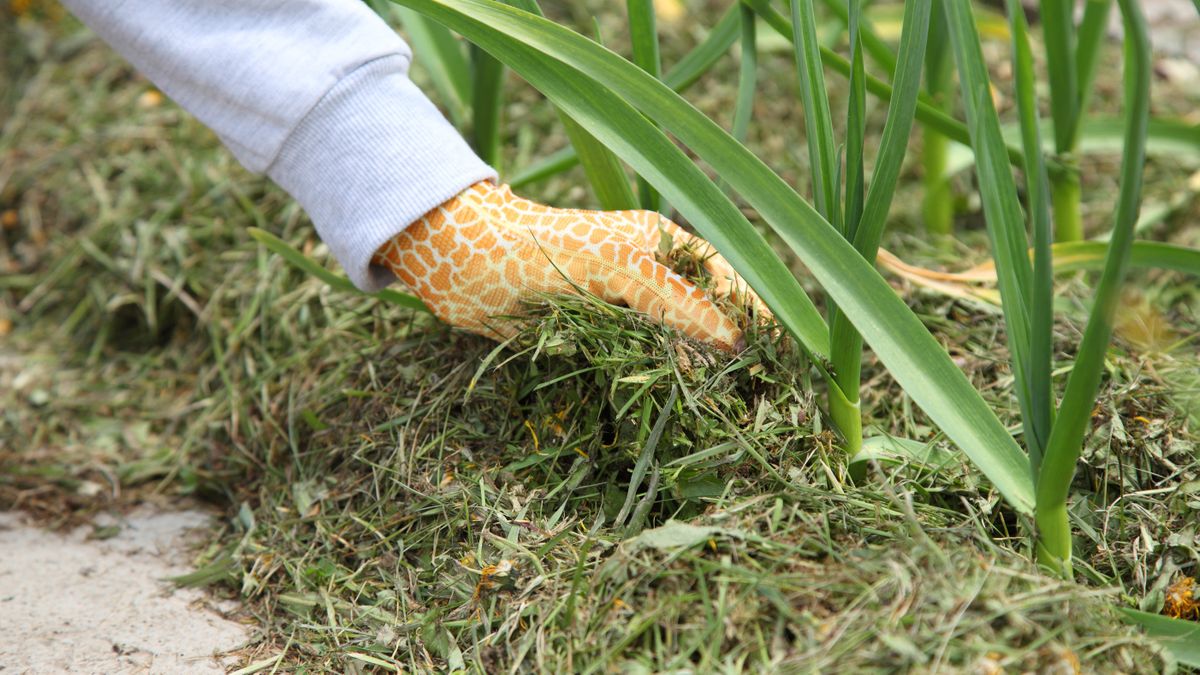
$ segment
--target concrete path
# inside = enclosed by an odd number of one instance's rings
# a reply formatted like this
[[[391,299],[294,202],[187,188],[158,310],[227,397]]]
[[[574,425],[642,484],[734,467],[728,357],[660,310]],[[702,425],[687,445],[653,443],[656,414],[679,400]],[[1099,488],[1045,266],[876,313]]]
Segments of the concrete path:
[[[89,538],[94,528],[82,528],[64,536],[29,525],[21,514],[0,513],[0,674],[21,673],[224,673],[232,660],[213,656],[239,647],[250,638],[247,626],[222,618],[202,591],[175,588],[162,579],[192,571],[189,565],[190,533],[209,522],[209,515],[195,511],[162,512],[145,509],[119,521],[101,521],[98,526],[118,525],[116,536],[102,540]]]

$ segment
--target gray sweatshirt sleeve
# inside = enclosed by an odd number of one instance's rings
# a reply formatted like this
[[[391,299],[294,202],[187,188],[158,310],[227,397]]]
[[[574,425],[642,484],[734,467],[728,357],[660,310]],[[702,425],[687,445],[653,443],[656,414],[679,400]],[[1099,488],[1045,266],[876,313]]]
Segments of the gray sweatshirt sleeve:
[[[357,286],[372,291],[392,281],[391,273],[369,264],[375,250],[422,215],[475,182],[496,176],[406,75],[411,56],[408,46],[360,0],[63,0],[73,12],[167,94],[214,131],[249,171],[266,174],[293,196],[311,217],[320,236]]]

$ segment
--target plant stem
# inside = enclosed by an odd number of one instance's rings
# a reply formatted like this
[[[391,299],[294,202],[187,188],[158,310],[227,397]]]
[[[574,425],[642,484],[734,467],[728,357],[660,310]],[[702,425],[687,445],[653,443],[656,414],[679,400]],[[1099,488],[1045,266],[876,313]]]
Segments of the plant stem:
[[[953,198],[945,172],[948,161],[949,139],[943,134],[926,125],[923,136],[922,159],[924,182],[924,194],[922,208],[926,229],[931,234],[945,238],[953,233]],[[949,57],[947,45],[949,40],[944,12],[940,1],[935,3],[930,17],[929,42],[925,55],[926,90],[937,109],[943,112],[947,112],[953,62]]]
[[[501,135],[500,131],[503,96],[504,65],[479,47],[471,45],[472,80],[473,146],[480,159],[502,173],[500,146]]]
[[[1055,241],[1060,242],[1082,241],[1083,231],[1081,213],[1081,183],[1076,160],[1063,158],[1063,163],[1067,170],[1051,177],[1051,193],[1053,206],[1055,229]]]
[[[926,127],[923,138],[922,161],[924,176],[924,193],[922,205],[922,212],[926,229],[931,234],[943,237],[951,236],[953,228],[953,196],[945,172],[948,159],[949,138]]]

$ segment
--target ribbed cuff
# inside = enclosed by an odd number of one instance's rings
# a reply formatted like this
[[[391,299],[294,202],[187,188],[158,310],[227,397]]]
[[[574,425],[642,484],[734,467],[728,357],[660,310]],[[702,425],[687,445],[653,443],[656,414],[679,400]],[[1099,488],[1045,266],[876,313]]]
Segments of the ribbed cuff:
[[[376,250],[415,220],[476,182],[496,178],[496,172],[477,157],[464,139],[406,75],[408,60],[403,54],[373,60],[344,77],[310,111],[288,138],[267,174],[295,198],[312,219],[318,233],[356,286],[367,291],[378,290],[395,280],[390,271],[369,264]]]

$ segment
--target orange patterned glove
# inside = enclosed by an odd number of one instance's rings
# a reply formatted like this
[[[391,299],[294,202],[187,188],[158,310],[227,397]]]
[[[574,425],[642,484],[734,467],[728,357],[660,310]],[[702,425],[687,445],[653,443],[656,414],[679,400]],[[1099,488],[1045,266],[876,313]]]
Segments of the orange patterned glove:
[[[712,277],[714,294],[727,295],[748,287],[709,243],[685,231],[655,212],[634,210],[609,212],[551,208],[515,196],[507,185],[477,183],[424,216],[378,249],[373,262],[389,268],[444,322],[493,338],[509,337],[520,327],[509,318],[520,313],[521,303],[546,293],[573,293],[580,288],[614,304],[624,304],[700,340],[730,351],[744,348],[743,332],[695,285],[655,259],[663,233],[671,237],[673,248],[687,247],[704,256],[704,267]]]

